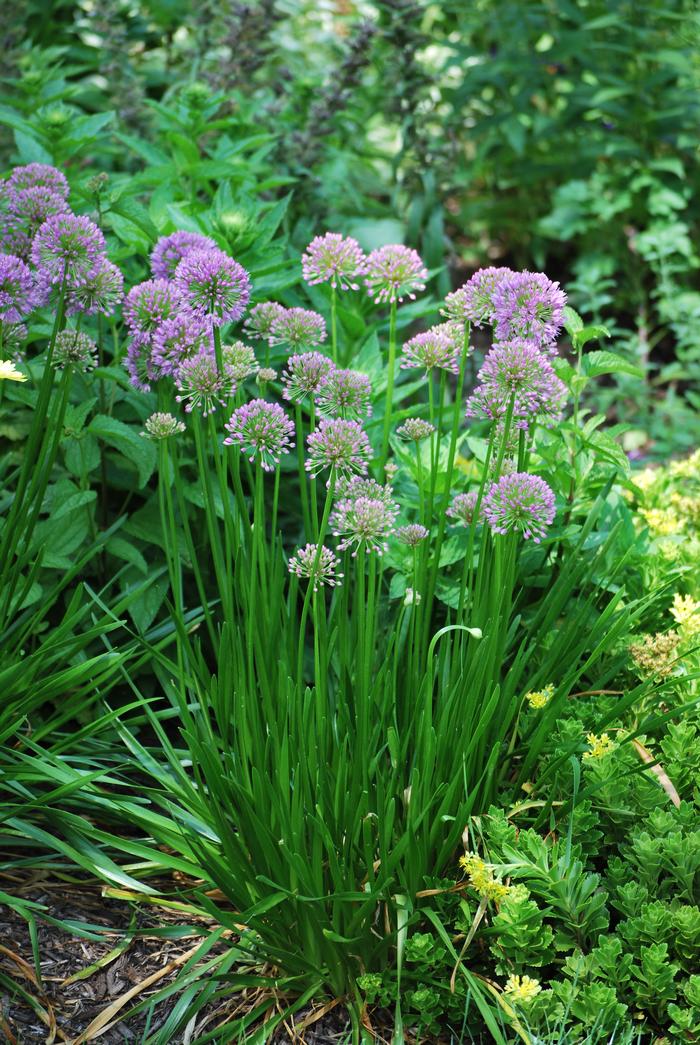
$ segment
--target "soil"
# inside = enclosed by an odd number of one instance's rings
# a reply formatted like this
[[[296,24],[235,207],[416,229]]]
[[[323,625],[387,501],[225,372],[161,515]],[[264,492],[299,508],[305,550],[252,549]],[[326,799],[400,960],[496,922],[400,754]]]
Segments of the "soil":
[[[53,1045],[60,1042],[76,1045],[96,1041],[104,1045],[144,1042],[164,1024],[177,1000],[177,994],[152,1010],[131,1015],[130,1010],[169,984],[203,937],[194,930],[199,922],[203,931],[215,928],[214,923],[180,912],[105,896],[99,883],[27,879],[0,875],[0,892],[42,905],[46,910],[35,912],[38,976],[28,923],[14,907],[0,904],[0,1040],[13,1045]],[[329,1011],[303,1011],[273,1037],[274,1044],[338,1045],[348,1040],[348,1020],[341,1005]],[[232,994],[203,1008],[186,1030],[171,1038],[167,1045],[187,1045],[262,1000]],[[186,924],[192,927],[187,935],[169,939],[156,934],[156,930]],[[46,918],[88,931],[88,939]],[[227,949],[222,941],[207,954],[206,961]]]

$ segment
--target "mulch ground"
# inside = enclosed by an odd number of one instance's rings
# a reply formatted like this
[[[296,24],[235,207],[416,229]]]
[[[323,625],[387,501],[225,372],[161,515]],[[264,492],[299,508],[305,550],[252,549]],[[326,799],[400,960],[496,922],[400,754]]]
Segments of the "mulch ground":
[[[175,912],[105,897],[99,884],[40,880],[19,881],[0,875],[0,891],[44,906],[47,914],[57,921],[89,926],[94,939],[87,939],[36,916],[38,971],[28,923],[14,908],[0,905],[0,1039],[14,1045],[36,1045],[62,1042],[74,1045],[97,1041],[104,1045],[145,1042],[164,1025],[178,997],[174,995],[150,1011],[130,1014],[134,1006],[153,996],[173,980],[203,937],[193,933],[183,938],[166,939],[153,933],[158,928],[196,923],[198,919]],[[309,1045],[338,1045],[348,1039],[348,1022],[341,1006],[311,1023],[313,1012],[301,1012],[296,1018],[297,1024],[307,1018],[309,1023],[300,1032],[291,1027],[274,1035],[274,1045],[305,1042]],[[234,994],[202,1009],[184,1031],[169,1039],[168,1045],[185,1045],[246,1012],[255,1000]],[[224,941],[208,952],[206,961],[227,949]],[[199,918],[204,930],[215,927]]]

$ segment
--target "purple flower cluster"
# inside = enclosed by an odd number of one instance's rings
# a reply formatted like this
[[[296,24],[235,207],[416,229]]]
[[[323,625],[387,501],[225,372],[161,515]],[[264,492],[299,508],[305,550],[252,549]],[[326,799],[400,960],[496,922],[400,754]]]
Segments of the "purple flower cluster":
[[[33,274],[25,263],[18,256],[1,254],[0,259],[0,320],[13,324],[17,322],[37,305],[39,300],[39,292]]]
[[[263,302],[252,307],[244,325],[245,332],[252,337],[270,342],[273,325],[285,310],[283,306],[274,302]]]
[[[154,279],[172,279],[181,260],[193,250],[218,250],[217,244],[209,237],[200,233],[180,230],[159,239],[151,254],[151,271]]]
[[[242,361],[236,345],[222,348],[222,373],[217,373],[214,345],[214,328],[241,318],[249,301],[251,288],[250,277],[244,268],[221,250],[211,238],[200,233],[181,230],[160,238],[151,254],[151,267],[154,278],[133,287],[125,300],[124,315],[131,337],[125,365],[137,387],[148,391],[151,381],[172,376],[188,411],[201,404],[206,414],[228,400],[242,378]],[[256,371],[248,369],[245,375]]]
[[[324,416],[345,418],[358,421],[371,414],[371,383],[368,376],[358,371],[332,368],[321,381],[314,397],[319,413]]]
[[[458,375],[462,345],[455,335],[455,331],[452,324],[442,324],[432,328],[426,332],[416,335],[404,344],[401,368],[422,368],[427,373],[434,369],[441,369]]]
[[[371,455],[371,450],[368,438],[358,422],[337,418],[321,420],[316,430],[307,437],[309,455],[304,465],[313,476],[328,468],[332,469],[343,476],[352,473],[366,473]]]
[[[417,292],[424,291],[428,273],[417,251],[400,244],[382,246],[372,251],[366,259],[365,281],[369,294],[379,303],[396,301],[400,302],[406,297],[415,299]]]
[[[286,345],[294,350],[314,348],[326,341],[327,334],[324,318],[314,311],[296,307],[287,309],[278,306],[278,310],[274,314],[271,321],[267,338],[272,345]]]
[[[52,215],[41,225],[32,242],[31,259],[40,274],[40,278],[48,285],[73,288],[84,283],[96,274],[105,258],[106,245],[102,231],[86,216],[67,213]]]
[[[494,296],[500,284],[514,273],[506,267],[489,267],[477,271],[464,286],[452,293],[447,295],[443,314],[450,320],[464,324],[468,322],[478,326],[485,322],[489,324],[493,323],[495,316]]]
[[[418,524],[409,524],[396,529],[396,536],[400,542],[409,547],[415,547],[429,537],[429,531],[425,526]]]
[[[295,402],[303,402],[306,398],[315,394],[324,380],[334,370],[334,365],[330,359],[317,351],[291,355],[287,360],[286,367],[282,374],[283,395],[285,399]]]
[[[236,388],[235,379],[224,364],[223,371],[219,371],[214,353],[207,348],[201,348],[193,355],[183,360],[176,371],[175,382],[177,390],[176,401],[185,404],[185,410],[189,413],[200,408],[204,417],[215,411],[218,405],[225,405],[234,395]]]
[[[226,445],[238,444],[242,452],[252,461],[257,461],[265,471],[272,471],[279,463],[282,455],[289,452],[293,445],[294,424],[279,404],[260,399],[255,399],[236,409],[225,426],[230,435],[223,440]]]
[[[251,286],[250,277],[244,268],[220,249],[190,249],[176,268],[173,282],[181,296],[182,304],[201,315],[208,317],[215,327],[240,319],[249,301]]]
[[[544,351],[555,353],[554,344],[563,325],[566,296],[557,282],[553,282],[543,273],[533,273],[525,271],[511,273],[499,282],[493,293],[494,328],[496,340],[503,341],[520,338],[532,341]]]
[[[104,235],[88,217],[72,213],[68,204],[69,187],[65,175],[50,165],[34,163],[14,169],[6,181],[0,185],[0,199],[4,207],[0,219],[0,246],[6,252],[3,257],[15,260],[3,262],[3,306],[6,317],[23,315],[48,302],[52,290],[60,289],[65,295],[66,313],[90,315],[100,312],[111,314],[120,302],[123,294],[123,282],[120,271],[107,259]],[[12,303],[7,299],[6,294],[14,295]],[[25,266],[21,269],[16,266],[18,262]]]
[[[330,517],[330,525],[335,536],[341,538],[338,546],[340,550],[353,549],[353,557],[362,546],[381,555],[387,548],[387,538],[393,532],[395,520],[400,508],[393,502],[391,488],[383,487],[371,480],[356,478],[343,484],[339,492],[339,496]]]
[[[467,416],[482,416],[494,421],[503,421],[510,408],[514,427],[525,430],[537,421],[550,426],[560,419],[567,394],[567,388],[556,375],[549,360],[532,342],[517,339],[493,344],[478,374],[478,384],[467,404]]]
[[[336,586],[342,583],[343,574],[338,569],[340,561],[337,555],[331,550],[324,546],[319,549],[317,544],[308,544],[303,548],[299,549],[296,554],[290,558],[288,566],[289,572],[294,574],[300,578],[309,579],[312,583],[314,592],[318,591],[319,586]]]
[[[164,377],[176,378],[184,361],[191,358],[201,351],[211,353],[212,338],[210,325],[206,319],[188,312],[180,312],[169,316],[155,326],[150,335],[150,354],[149,365],[153,379]]]
[[[478,490],[473,490],[468,492],[457,494],[453,499],[451,505],[447,508],[446,513],[447,517],[453,519],[456,523],[460,523],[466,525],[470,525],[473,519],[478,498]]]
[[[555,516],[555,499],[553,491],[544,480],[537,476],[527,473],[514,472],[503,476],[490,487],[483,500],[483,513],[493,532],[499,534],[520,533],[526,539],[531,539],[537,544],[544,537]]]
[[[328,233],[323,236],[317,236],[312,240],[302,258],[303,279],[310,285],[329,282],[333,288],[358,290],[360,285],[355,281],[365,273],[367,264],[366,259],[357,241],[350,237],[345,238],[337,233]]]

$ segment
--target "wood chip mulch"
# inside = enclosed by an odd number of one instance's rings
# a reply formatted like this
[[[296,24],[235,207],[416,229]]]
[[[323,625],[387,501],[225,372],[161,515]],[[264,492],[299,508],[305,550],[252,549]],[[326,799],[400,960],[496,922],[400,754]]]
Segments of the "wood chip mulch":
[[[164,1025],[178,997],[174,995],[153,1009],[130,1015],[130,1010],[171,983],[203,937],[195,932],[178,939],[165,939],[154,934],[153,929],[201,922],[204,931],[215,927],[210,922],[159,907],[104,897],[100,884],[1,876],[0,889],[9,895],[42,905],[46,910],[36,914],[38,965],[37,971],[28,923],[14,907],[0,905],[0,1040],[12,1045],[64,1044],[83,1045],[97,1040],[103,1045],[146,1042]],[[281,1027],[271,1041],[276,1045],[339,1045],[349,1040],[347,1016],[342,1006],[334,1006],[329,1012],[308,1010],[296,1015],[294,1026]],[[169,1040],[167,1045],[186,1045],[245,1012],[251,1003],[238,994],[204,1007],[185,1030]],[[43,913],[60,922],[87,925],[95,939],[87,939],[43,919]],[[206,961],[226,950],[225,940],[207,952]]]

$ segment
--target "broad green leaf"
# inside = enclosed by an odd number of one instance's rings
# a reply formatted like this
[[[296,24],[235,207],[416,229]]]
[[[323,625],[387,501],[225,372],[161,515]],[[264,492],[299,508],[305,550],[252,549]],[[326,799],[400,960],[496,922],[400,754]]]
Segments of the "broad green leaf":
[[[140,487],[144,487],[156,467],[157,455],[155,447],[151,441],[143,437],[132,427],[114,418],[104,415],[97,415],[91,422],[88,429],[91,433],[108,445],[118,451],[135,466],[138,474],[138,483]]]
[[[635,377],[643,378],[643,372],[639,366],[615,353],[600,350],[589,353],[583,359],[582,368],[587,377],[594,377],[609,373],[616,374],[624,374]]]

